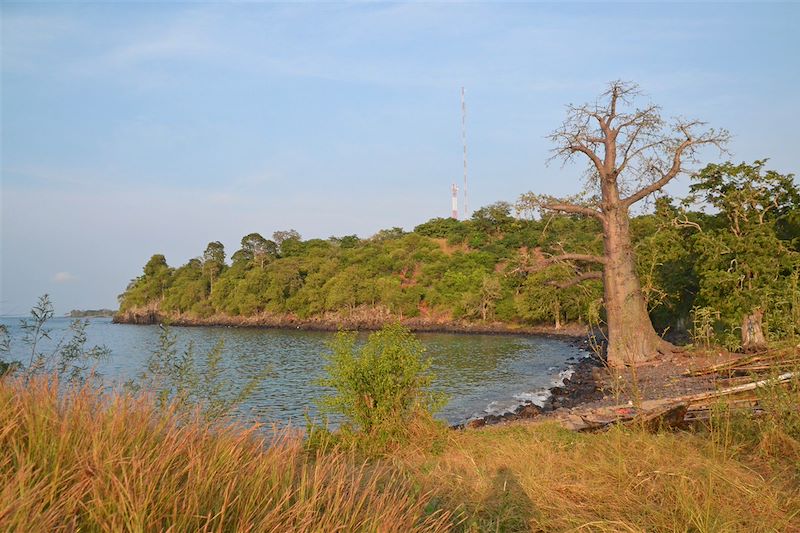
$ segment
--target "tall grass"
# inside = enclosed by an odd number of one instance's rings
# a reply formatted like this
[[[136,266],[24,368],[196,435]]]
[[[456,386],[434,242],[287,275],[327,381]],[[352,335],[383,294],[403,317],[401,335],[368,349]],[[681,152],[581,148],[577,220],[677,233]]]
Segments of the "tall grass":
[[[719,409],[706,427],[693,432],[649,433],[639,428],[617,428],[598,434],[571,433],[552,424],[514,424],[440,435],[434,448],[428,440],[415,438],[389,454],[367,462],[335,448],[309,454],[300,435],[289,430],[266,432],[254,427],[212,424],[169,408],[155,411],[153,398],[101,394],[87,386],[58,391],[53,379],[35,378],[28,384],[8,377],[0,381],[0,531],[434,531],[459,531],[800,532],[800,435],[798,431],[800,388],[760,391],[771,411],[758,419]]]
[[[279,531],[435,531],[445,529],[449,518],[446,512],[425,513],[428,498],[396,471],[379,464],[360,463],[351,456],[331,450],[323,457],[306,455],[301,438],[290,431],[272,432],[270,438],[253,428],[209,424],[200,417],[188,418],[171,409],[155,412],[151,398],[116,395],[106,396],[88,387],[73,387],[61,395],[52,380],[34,379],[28,384],[6,378],[0,386],[0,531]]]
[[[616,428],[600,434],[577,434],[552,425],[517,424],[505,427],[491,427],[454,436],[444,452],[436,457],[409,454],[402,463],[425,488],[436,488],[440,507],[460,511],[458,528],[465,531],[538,531],[723,532],[800,532],[800,475],[792,475],[786,468],[763,466],[754,455],[720,455],[706,435],[685,433],[648,433],[638,429]],[[792,460],[788,458],[780,464],[786,467]]]

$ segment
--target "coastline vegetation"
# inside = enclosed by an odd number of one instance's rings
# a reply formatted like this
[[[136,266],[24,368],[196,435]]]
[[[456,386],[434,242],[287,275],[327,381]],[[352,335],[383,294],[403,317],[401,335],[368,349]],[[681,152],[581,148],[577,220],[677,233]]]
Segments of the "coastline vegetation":
[[[369,461],[350,446],[309,447],[299,432],[238,425],[226,419],[211,420],[172,404],[160,409],[148,394],[106,393],[87,384],[71,384],[59,393],[58,381],[41,375],[27,381],[9,375],[0,382],[0,530],[181,531],[645,531],[794,531],[800,519],[800,424],[798,389],[763,391],[785,407],[756,418],[719,408],[708,423],[692,432],[650,432],[638,427],[619,427],[597,434],[573,433],[551,424],[512,424],[475,431],[419,431],[409,424],[410,440]]]
[[[276,316],[300,317],[372,315],[385,326],[360,345],[353,333],[339,332],[328,355],[322,411],[344,420],[336,431],[309,419],[306,431],[238,423],[231,412],[269,372],[235,391],[226,383],[221,344],[208,353],[201,373],[191,344],[181,351],[168,328],[162,327],[161,344],[137,381],[111,391],[93,381],[89,362],[105,355],[102,347],[86,348],[85,321],[73,322],[73,337],[47,353],[40,348],[53,307],[45,296],[22,325],[31,360],[0,367],[0,529],[83,530],[298,531],[795,531],[800,520],[800,375],[794,357],[759,371],[785,371],[780,378],[742,385],[755,396],[719,404],[703,418],[681,418],[681,430],[667,431],[635,415],[628,425],[609,423],[596,433],[570,432],[554,422],[512,423],[479,431],[449,431],[431,417],[442,400],[429,390],[432,377],[420,343],[400,322],[404,319],[512,324],[575,322],[607,328],[607,363],[615,372],[630,365],[634,398],[628,411],[640,407],[636,366],[677,350],[663,335],[690,340],[698,347],[757,352],[755,361],[767,361],[767,341],[795,353],[800,327],[800,193],[792,175],[766,170],[766,162],[710,164],[695,174],[686,198],[656,197],[653,211],[630,217],[629,207],[655,193],[681,172],[682,154],[694,161],[696,145],[724,145],[728,132],[693,132],[704,123],[678,120],[670,130],[655,105],[620,115],[618,104],[630,104],[638,88],[612,81],[606,106],[570,106],[564,126],[553,134],[557,156],[587,155],[600,196],[559,199],[533,194],[523,195],[515,209],[503,201],[477,210],[469,221],[435,218],[407,232],[396,227],[366,239],[351,236],[304,240],[295,230],[246,235],[229,263],[222,242],[210,242],[202,256],[174,269],[157,253],[120,297],[119,321]],[[584,125],[596,118],[600,133]]]
[[[211,242],[204,255],[174,269],[161,254],[154,255],[120,297],[119,321],[134,321],[142,314],[157,322],[165,319],[237,317],[295,317],[302,319],[325,316],[346,324],[348,317],[365,317],[384,323],[411,318],[436,323],[459,321],[518,324],[548,324],[558,327],[569,321],[593,325],[604,323],[602,284],[586,271],[587,283],[571,284],[577,268],[569,262],[547,263],[550,256],[564,249],[590,254],[600,253],[602,242],[598,220],[580,215],[534,218],[523,217],[524,200],[515,217],[512,205],[501,202],[476,210],[470,220],[432,219],[407,232],[395,227],[365,239],[351,236],[304,240],[295,232],[276,232],[271,240],[254,233],[246,236],[228,264],[222,243]],[[637,270],[650,317],[659,333],[740,350],[742,318],[760,308],[766,337],[770,341],[800,335],[800,193],[792,175],[766,170],[766,160],[752,163],[710,165],[694,175],[689,196],[676,200],[663,195],[655,201],[653,212],[632,217],[631,230]]]
[[[230,416],[235,405],[219,371],[203,377],[197,371],[191,345],[180,350],[169,328],[162,328],[161,342],[137,385],[107,389],[81,372],[60,373],[60,365],[30,373],[23,365],[0,379],[0,530],[197,531],[581,531],[793,531],[800,518],[800,377],[785,387],[777,385],[758,390],[761,413],[721,405],[687,431],[655,431],[644,425],[615,426],[600,433],[576,433],[551,422],[513,423],[471,431],[450,431],[431,417],[440,401],[429,389],[431,379],[421,346],[412,334],[400,325],[389,325],[359,345],[352,334],[340,333],[329,347],[326,412],[344,417],[344,423],[335,432],[310,421],[307,431],[246,424]],[[247,384],[235,396],[239,400],[253,389]],[[46,333],[46,320],[37,329]],[[213,362],[218,351],[206,355]]]

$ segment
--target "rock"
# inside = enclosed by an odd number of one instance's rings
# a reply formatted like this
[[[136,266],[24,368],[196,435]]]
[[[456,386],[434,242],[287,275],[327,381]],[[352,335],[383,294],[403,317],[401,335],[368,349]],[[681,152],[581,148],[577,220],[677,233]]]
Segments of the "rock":
[[[542,411],[539,407],[533,404],[528,404],[523,406],[517,413],[520,418],[526,419],[533,418],[540,415]]]
[[[465,427],[468,429],[476,429],[482,427],[486,425],[486,421],[482,418],[477,418],[479,419],[474,419],[467,422]]]
[[[486,424],[495,424],[499,422],[504,419],[502,415],[494,415],[490,414],[485,416],[483,420],[485,425]]]

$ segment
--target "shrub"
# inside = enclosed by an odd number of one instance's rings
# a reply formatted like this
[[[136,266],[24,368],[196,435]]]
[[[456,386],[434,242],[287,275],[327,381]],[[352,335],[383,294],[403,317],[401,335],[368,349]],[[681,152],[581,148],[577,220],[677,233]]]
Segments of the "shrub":
[[[366,447],[380,447],[405,440],[412,425],[419,420],[431,420],[433,414],[443,405],[444,396],[429,389],[434,376],[429,372],[430,361],[424,358],[424,349],[418,339],[406,328],[397,323],[370,334],[364,346],[357,346],[357,335],[353,332],[339,332],[330,344],[331,352],[327,357],[327,377],[319,383],[334,390],[319,401],[321,410],[326,415],[340,415],[344,420],[342,428],[345,434],[360,434]]]
[[[130,392],[144,391],[154,395],[158,407],[163,409],[168,405],[172,405],[180,410],[197,411],[208,421],[221,419],[233,413],[234,409],[246,401],[255,391],[272,373],[271,368],[266,367],[242,384],[237,384],[230,378],[231,370],[223,361],[224,341],[220,340],[201,358],[195,355],[194,343],[190,341],[181,351],[177,337],[167,325],[161,324],[160,329],[159,345],[147,359],[145,368],[136,381],[129,381],[126,385]]]

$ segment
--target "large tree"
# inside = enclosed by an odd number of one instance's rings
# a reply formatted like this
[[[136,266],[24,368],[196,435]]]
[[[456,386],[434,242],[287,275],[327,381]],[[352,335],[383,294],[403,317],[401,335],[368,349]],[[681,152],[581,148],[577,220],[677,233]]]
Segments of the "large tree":
[[[579,156],[588,162],[586,187],[582,194],[566,199],[529,193],[523,196],[521,203],[541,211],[596,218],[601,224],[603,233],[603,254],[575,253],[560,253],[545,260],[548,264],[567,261],[575,265],[598,265],[603,271],[577,269],[576,283],[586,279],[602,279],[608,331],[608,362],[612,367],[640,363],[674,351],[675,347],[661,338],[652,325],[637,273],[629,226],[631,206],[660,190],[687,169],[687,165],[695,161],[700,147],[711,145],[721,148],[730,137],[726,131],[707,128],[704,122],[677,118],[669,122],[662,118],[659,106],[650,104],[639,107],[636,102],[641,96],[638,85],[615,80],[594,104],[568,105],[565,123],[549,136],[555,145],[553,157],[566,163]]]

